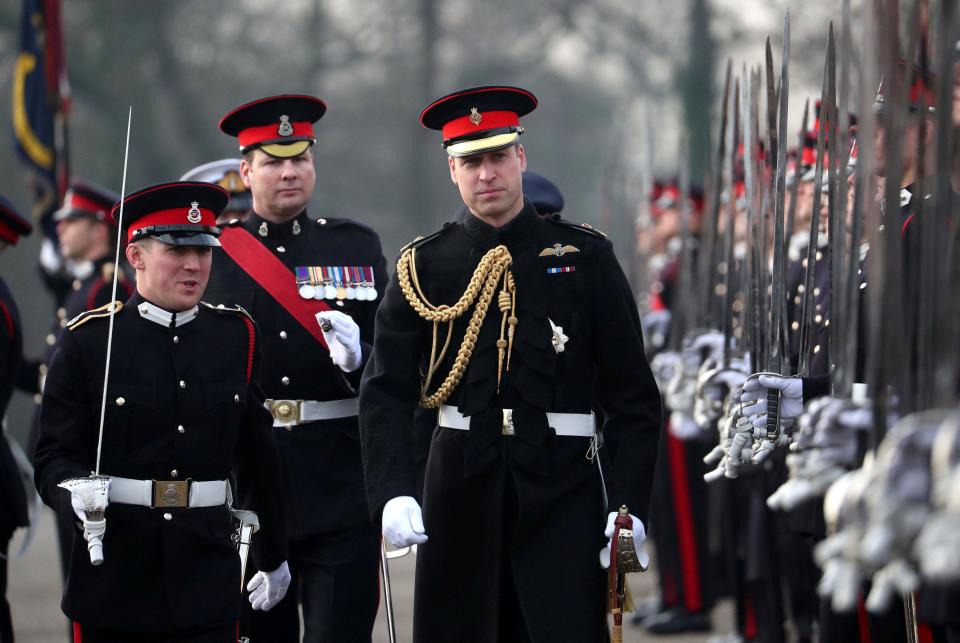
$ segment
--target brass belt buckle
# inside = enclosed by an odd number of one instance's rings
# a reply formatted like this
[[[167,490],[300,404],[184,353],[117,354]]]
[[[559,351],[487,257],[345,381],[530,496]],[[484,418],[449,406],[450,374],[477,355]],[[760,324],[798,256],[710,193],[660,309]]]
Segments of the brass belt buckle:
[[[302,400],[272,400],[270,403],[270,409],[274,419],[279,424],[288,428],[299,424],[301,413]]]
[[[512,409],[502,409],[503,419],[501,435],[506,436],[511,436],[515,435],[515,430],[512,417]]]
[[[189,506],[189,490],[190,480],[176,481],[169,481],[153,480],[153,507],[176,507],[185,508]]]

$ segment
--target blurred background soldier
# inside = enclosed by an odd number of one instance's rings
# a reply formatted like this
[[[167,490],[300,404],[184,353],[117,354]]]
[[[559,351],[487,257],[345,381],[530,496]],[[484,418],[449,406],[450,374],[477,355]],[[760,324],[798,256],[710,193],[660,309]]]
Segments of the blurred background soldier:
[[[208,295],[212,302],[243,306],[259,323],[264,336],[264,385],[284,465],[291,570],[298,584],[303,611],[303,641],[313,643],[324,641],[369,642],[379,602],[379,535],[367,512],[357,428],[357,387],[373,341],[375,313],[388,277],[379,238],[373,230],[351,219],[320,216],[306,212],[315,188],[316,174],[311,147],[315,142],[313,124],[323,116],[327,105],[313,96],[283,95],[256,100],[231,110],[219,123],[223,132],[238,137],[243,160],[240,167],[241,178],[252,194],[252,211],[245,221],[230,220],[224,228]],[[284,603],[268,615],[252,614],[249,633],[252,643],[288,643],[300,641],[296,591],[290,593]]]
[[[14,457],[13,450],[19,450],[6,434],[5,414],[13,391],[22,359],[22,336],[19,312],[5,281],[0,277],[0,419],[4,419],[2,435],[0,435],[0,641],[13,643],[14,636],[9,605],[6,598],[9,546],[14,531],[29,524],[26,495],[21,473],[21,466]],[[17,213],[10,202],[0,195],[0,251],[5,251],[9,246],[16,245],[20,238],[32,233],[32,225]]]
[[[254,540],[253,557],[260,569],[273,571],[258,574],[251,602],[264,611],[281,600],[289,584],[277,451],[259,382],[259,349],[255,325],[246,312],[201,304],[219,231],[214,221],[228,200],[225,190],[203,183],[171,183],[143,189],[123,201],[126,256],[137,275],[136,293],[125,306],[118,301],[85,313],[68,322],[48,371],[35,456],[37,487],[45,501],[59,513],[81,521],[84,531],[76,530],[62,609],[74,622],[74,639],[92,643],[228,643],[236,640],[240,603],[240,568],[232,539],[230,475],[240,481],[241,500],[259,512],[261,529]],[[105,519],[93,520],[83,494],[93,470],[109,476]],[[87,552],[104,533],[102,561],[96,567]],[[63,482],[79,479],[73,491],[61,487]],[[105,354],[112,329],[112,355]]]

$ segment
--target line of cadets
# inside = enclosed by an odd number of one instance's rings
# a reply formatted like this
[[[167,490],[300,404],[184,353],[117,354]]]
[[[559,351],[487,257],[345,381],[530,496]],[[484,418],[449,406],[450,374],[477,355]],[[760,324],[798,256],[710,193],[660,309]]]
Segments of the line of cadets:
[[[748,365],[734,358],[726,374],[717,367],[725,341],[717,330],[695,329],[684,339],[682,351],[668,345],[673,306],[694,293],[677,293],[681,256],[679,187],[674,180],[654,184],[649,209],[653,218],[638,226],[637,245],[648,259],[651,288],[644,318],[648,352],[665,401],[665,424],[650,525],[660,571],[658,594],[638,603],[633,622],[659,635],[710,630],[710,610],[718,597],[733,596],[737,631],[716,641],[907,641],[904,602],[896,598],[886,609],[867,611],[865,601],[871,585],[863,585],[853,610],[835,611],[830,597],[817,596],[822,571],[814,560],[816,547],[827,535],[821,494],[773,511],[766,499],[789,479],[784,449],[759,464],[729,465],[730,443],[717,444],[717,427],[727,421],[723,412],[702,413],[706,398],[693,399],[693,385],[702,397],[704,381],[722,386],[736,400],[750,372]],[[807,248],[813,204],[816,138],[821,121],[819,100],[814,127],[804,135],[804,149],[789,151],[786,212],[790,209],[793,182],[798,181],[795,228],[789,231],[786,290],[791,373],[798,369]],[[803,378],[772,378],[766,385],[781,388],[780,418],[795,420],[803,403],[829,393],[830,270],[826,260],[827,183],[825,176],[815,274],[809,369]],[[933,117],[914,117],[921,105],[934,105],[933,77],[916,69],[908,101],[910,114],[902,142],[904,171],[897,184],[900,201],[896,224],[903,239],[905,272],[917,264],[909,235],[917,225],[917,168],[926,173],[926,193],[934,183],[929,159],[916,159],[917,137],[934,141]],[[713,273],[717,310],[728,307],[734,346],[743,346],[742,316],[744,304],[740,280],[747,251],[746,216],[741,148],[733,179],[733,197],[726,191],[723,199],[735,198],[734,266],[727,266],[725,258]],[[956,588],[926,586],[918,598],[920,641],[956,641],[958,636]],[[704,214],[697,192],[691,189],[691,242],[695,252]],[[857,119],[852,114],[848,129],[854,142],[846,177],[850,191],[848,207],[853,204]],[[886,139],[879,116],[871,114],[880,129],[874,167],[882,179]],[[856,381],[863,381],[866,336],[861,328]],[[867,287],[862,253],[858,280],[860,293]],[[873,111],[879,115],[885,107],[881,90]],[[724,230],[728,207],[721,207],[719,230]],[[953,126],[958,125],[956,89]],[[726,288],[736,288],[734,297],[726,298]],[[864,231],[878,223],[865,220]],[[916,290],[908,278],[908,292]],[[723,455],[719,470],[711,472]]]

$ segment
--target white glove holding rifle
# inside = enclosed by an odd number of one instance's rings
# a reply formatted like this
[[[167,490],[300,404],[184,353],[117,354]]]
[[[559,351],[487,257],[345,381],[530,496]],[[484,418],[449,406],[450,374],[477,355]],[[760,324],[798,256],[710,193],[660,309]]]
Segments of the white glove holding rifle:
[[[382,514],[382,532],[385,539],[395,547],[399,548],[424,543],[428,540],[423,521],[421,509],[416,500],[409,496],[399,496],[392,499],[385,504]]]
[[[337,311],[322,311],[315,315],[329,349],[332,361],[346,373],[355,371],[362,365],[362,355],[360,343],[360,332],[359,327],[350,315]]]
[[[287,592],[292,579],[287,561],[284,561],[278,568],[270,572],[258,571],[247,584],[247,589],[250,593],[249,600],[254,610],[268,611],[282,600]]]

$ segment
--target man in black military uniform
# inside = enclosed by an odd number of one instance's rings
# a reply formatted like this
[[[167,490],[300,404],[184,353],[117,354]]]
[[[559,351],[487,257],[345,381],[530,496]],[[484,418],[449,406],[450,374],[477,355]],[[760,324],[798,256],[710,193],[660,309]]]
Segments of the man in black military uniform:
[[[68,321],[85,311],[101,307],[111,301],[114,263],[115,224],[109,213],[120,196],[95,184],[75,179],[66,194],[63,205],[54,215],[61,255],[83,271],[73,282],[70,290],[66,291],[46,337],[47,350],[42,361],[36,366],[38,378],[42,382],[57,346],[58,337]],[[74,530],[73,519],[69,516],[58,516],[58,536],[63,577],[67,574]],[[133,287],[122,271],[118,274],[117,297],[124,301],[132,295]],[[29,441],[29,450],[33,452],[39,433],[39,396]]]
[[[241,500],[259,512],[261,528],[254,542],[254,559],[260,569],[273,570],[254,579],[259,588],[250,599],[263,610],[281,599],[289,582],[280,490],[280,465],[259,379],[260,351],[255,323],[241,310],[201,305],[218,233],[214,220],[227,201],[225,190],[202,183],[172,183],[141,190],[124,201],[122,225],[127,229],[126,257],[137,273],[137,292],[124,306],[119,301],[75,317],[66,327],[47,374],[35,460],[35,481],[44,501],[62,515],[79,517],[84,529],[75,531],[69,573],[61,607],[74,622],[75,639],[91,643],[225,643],[236,640],[240,603],[240,567],[232,540],[230,476],[241,484]],[[82,495],[99,481],[87,476],[94,470],[109,478],[109,498],[104,521],[89,515]],[[101,401],[105,399],[106,409],[100,444]],[[108,337],[112,323],[112,350],[107,361]],[[104,376],[109,366],[109,381],[104,395]],[[92,564],[102,546],[101,563]]]
[[[14,637],[9,605],[6,599],[8,548],[15,529],[28,526],[29,521],[25,491],[19,468],[5,435],[0,435],[0,641],[13,643]],[[16,383],[18,371],[22,361],[22,329],[18,310],[11,293],[4,280],[0,277],[0,420],[4,416]],[[17,243],[20,237],[30,234],[32,230],[31,224],[18,214],[10,202],[0,195],[0,252]]]
[[[642,542],[660,426],[660,396],[645,358],[635,301],[609,243],[600,232],[553,217],[540,217],[521,191],[521,174],[526,165],[519,118],[533,110],[537,101],[529,91],[512,87],[484,87],[461,91],[437,100],[421,113],[422,124],[442,131],[452,179],[466,206],[457,222],[406,247],[377,316],[377,337],[361,388],[361,431],[368,498],[372,514],[395,547],[419,542],[413,635],[416,641],[605,641],[605,575],[597,557],[612,532],[613,511],[625,504],[633,514],[637,540]],[[424,481],[423,513],[414,498],[416,474],[411,426],[418,399],[423,407],[439,409]],[[598,456],[606,461],[607,504],[597,460],[598,434],[606,441]],[[593,403],[603,411],[603,424],[594,428]]]
[[[285,95],[257,100],[230,111],[219,123],[225,133],[238,137],[243,158],[239,172],[252,193],[253,209],[247,221],[225,225],[208,296],[215,302],[240,305],[256,318],[264,335],[264,384],[284,465],[292,573],[299,582],[306,641],[370,642],[379,599],[379,534],[367,515],[357,425],[357,387],[373,338],[375,315],[387,277],[378,235],[371,229],[349,219],[309,215],[306,209],[316,186],[311,146],[315,141],[313,125],[325,112],[325,103],[311,96]],[[280,643],[300,641],[297,597],[293,593],[269,615],[252,615],[251,641]]]

